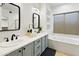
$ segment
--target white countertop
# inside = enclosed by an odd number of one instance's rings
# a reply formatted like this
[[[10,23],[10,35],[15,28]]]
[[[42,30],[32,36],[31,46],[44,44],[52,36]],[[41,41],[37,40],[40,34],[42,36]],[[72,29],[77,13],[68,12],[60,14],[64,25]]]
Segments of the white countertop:
[[[32,42],[46,35],[47,35],[49,34],[45,32],[41,32],[43,33],[38,33],[40,34],[36,35],[36,37],[30,38],[27,36],[23,36],[19,38],[23,40],[19,45],[18,45],[10,47],[0,47],[0,56],[4,56],[20,48],[26,45],[27,45]]]

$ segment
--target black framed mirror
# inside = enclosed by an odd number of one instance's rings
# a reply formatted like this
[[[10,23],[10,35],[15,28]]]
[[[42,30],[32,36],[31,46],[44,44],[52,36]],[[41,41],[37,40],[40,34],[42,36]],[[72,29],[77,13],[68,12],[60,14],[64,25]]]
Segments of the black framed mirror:
[[[13,31],[20,30],[20,7],[18,5],[11,3],[1,3],[0,6],[0,31]]]
[[[32,15],[33,19],[32,23],[33,21],[33,29],[39,29],[40,27],[40,15],[36,13],[33,13],[33,17]]]

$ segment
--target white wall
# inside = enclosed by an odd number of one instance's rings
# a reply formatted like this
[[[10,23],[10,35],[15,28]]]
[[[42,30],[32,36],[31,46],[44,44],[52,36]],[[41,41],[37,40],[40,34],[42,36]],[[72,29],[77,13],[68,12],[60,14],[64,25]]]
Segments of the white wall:
[[[79,11],[79,4],[65,4],[61,6],[60,6],[53,10],[54,15],[55,14],[68,12],[75,11]]]
[[[50,7],[48,4],[46,5],[47,8],[46,10],[47,10],[47,12],[46,15],[48,15],[46,16],[49,21],[46,22],[49,23],[49,27],[48,27],[49,29],[46,30],[48,31],[49,34],[51,34],[53,30],[52,24],[54,23],[51,21],[52,20],[52,11]],[[48,17],[47,16],[48,16]]]
[[[2,17],[1,19],[2,13],[0,13],[0,25],[1,23],[1,21]],[[0,8],[0,12],[2,12],[2,8]],[[1,25],[0,26],[0,31],[1,29]]]
[[[53,21],[54,19],[53,14],[56,14],[69,12],[75,11],[79,11],[79,4],[75,3],[77,4],[71,4],[73,3],[69,4],[66,4],[59,6],[52,10],[52,18],[51,22],[55,22]],[[52,24],[54,23],[51,24],[53,28],[53,26]]]
[[[41,25],[40,23],[41,28],[42,26],[42,30],[43,32],[46,28],[45,24],[46,22],[46,5],[44,4],[42,4],[41,10],[40,15],[41,13],[40,18],[41,19],[40,21]]]

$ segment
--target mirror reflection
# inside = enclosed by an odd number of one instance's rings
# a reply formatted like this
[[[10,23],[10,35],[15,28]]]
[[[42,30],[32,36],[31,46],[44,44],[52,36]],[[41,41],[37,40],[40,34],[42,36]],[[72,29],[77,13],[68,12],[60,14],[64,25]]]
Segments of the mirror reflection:
[[[20,19],[19,12],[20,11],[17,5],[10,3],[1,3],[0,6],[0,30],[5,31],[10,30],[14,30],[19,29],[19,22],[20,20],[19,17]]]
[[[40,26],[40,17],[37,13],[33,13],[33,27],[34,29],[38,29]]]

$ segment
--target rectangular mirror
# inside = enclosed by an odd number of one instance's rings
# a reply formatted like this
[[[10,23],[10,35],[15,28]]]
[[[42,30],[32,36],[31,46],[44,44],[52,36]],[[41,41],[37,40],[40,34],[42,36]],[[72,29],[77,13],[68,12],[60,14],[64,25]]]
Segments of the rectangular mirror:
[[[20,28],[20,7],[19,6],[12,3],[1,3],[0,6],[0,31],[13,31],[11,30],[15,31],[13,30],[19,30]]]

